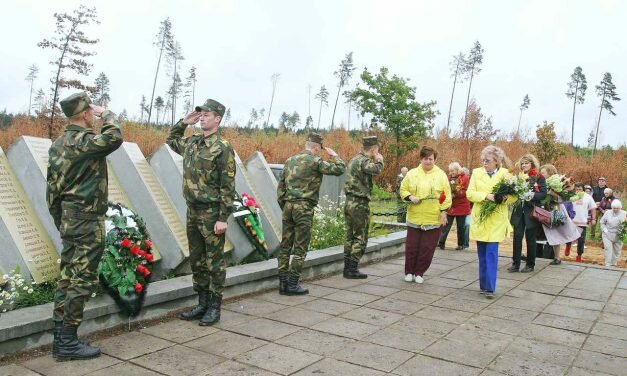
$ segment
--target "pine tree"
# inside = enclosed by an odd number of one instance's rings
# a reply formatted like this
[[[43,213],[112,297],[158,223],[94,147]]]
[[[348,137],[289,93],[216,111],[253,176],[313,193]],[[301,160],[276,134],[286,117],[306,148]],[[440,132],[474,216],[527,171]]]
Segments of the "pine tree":
[[[599,114],[596,128],[593,151],[591,152],[593,157],[596,150],[600,125],[601,115],[604,109],[608,111],[611,115],[615,116],[616,114],[613,110],[613,106],[610,101],[621,101],[616,92],[616,87],[612,81],[612,77],[610,73],[605,73],[603,78],[599,85],[594,88],[596,88],[597,96],[601,97],[601,102]]]
[[[484,51],[479,41],[476,41],[473,47],[470,51],[466,60],[465,61],[464,72],[469,82],[465,113],[465,117],[468,112],[469,105],[470,101],[470,95],[474,76],[481,72],[481,65],[483,61],[483,55]]]
[[[30,117],[32,105],[33,85],[35,80],[38,76],[39,69],[37,65],[33,64],[29,67],[29,72],[25,79],[27,81],[30,83],[29,96],[28,114]]]
[[[268,115],[266,123],[264,126],[265,127],[269,126],[269,121],[273,104],[273,102],[276,90],[277,82],[280,76],[280,74],[279,73],[275,73],[271,76],[272,88],[272,92],[270,104],[268,112]]]
[[[328,99],[329,93],[325,86],[326,85],[322,85],[317,95],[316,93],[315,99],[320,99],[319,115],[317,128],[319,131],[321,118],[321,113],[322,107],[323,105],[327,106],[328,104]]]
[[[466,66],[466,62],[464,54],[460,52],[457,56],[453,56],[453,60],[450,65],[452,72],[451,76],[455,79],[454,80],[451,97],[448,114],[446,129],[448,135],[450,128],[450,121],[452,109],[454,94],[457,82],[463,82],[463,76],[464,70]]]
[[[517,128],[517,134],[519,134],[520,130],[520,125],[523,111],[529,108],[530,103],[530,99],[527,93],[523,99],[523,103],[520,106],[520,113],[519,120]]]
[[[152,44],[159,48],[159,55],[157,63],[156,71],[154,80],[150,102],[150,106],[148,112],[148,118],[147,122],[150,123],[152,112],[153,100],[156,105],[156,101],[154,98],[158,74],[163,53],[172,42],[173,37],[172,34],[172,26],[169,18],[164,19],[161,23],[158,34],[156,36],[156,41]],[[158,122],[158,115],[157,117],[157,124]],[[161,101],[163,102],[163,98]]]
[[[36,94],[35,98],[35,102],[32,106],[36,106],[36,112],[39,114],[43,113],[46,107],[47,103],[47,99],[43,89],[39,89]]]
[[[182,81],[178,72],[178,66],[181,60],[185,60],[182,54],[182,49],[179,42],[172,39],[171,43],[168,45],[167,54],[168,61],[172,69],[172,82],[169,93],[171,96],[171,104],[172,108],[171,115],[171,124],[174,125],[177,111],[177,100],[182,90]]]
[[[154,103],[155,101],[154,105],[156,110],[156,124],[158,127],[159,121],[159,115],[164,106],[164,102],[162,97],[160,96],[159,96],[155,99]]]
[[[186,103],[187,107],[185,112],[187,113],[191,112],[192,108],[195,103],[195,88],[197,80],[196,73],[196,67],[191,67],[188,75],[186,78],[185,86],[186,90],[185,93],[185,97],[189,100]]]
[[[574,124],[576,103],[583,104],[585,99],[585,94],[587,89],[587,85],[586,76],[582,73],[582,68],[577,66],[571,76],[571,80],[568,84],[568,91],[566,92],[566,96],[571,99],[573,99],[573,110],[572,114],[571,135],[571,146],[574,146]]]
[[[357,69],[353,65],[352,51],[351,53],[346,54],[345,59],[342,60],[339,67],[339,70],[334,72],[334,75],[339,79],[338,86],[338,90],[334,107],[331,124],[331,129],[334,129],[334,119],[341,90],[348,82],[348,81],[352,76],[353,72]]]
[[[143,123],[143,120],[144,112],[148,112],[148,108],[147,106],[146,99],[145,95],[142,95],[142,98],[140,104],[140,123]]]
[[[108,78],[105,73],[101,72],[95,81],[95,91],[92,96],[94,101],[105,108],[107,108],[110,101],[110,97],[109,93],[110,87],[110,82]]]

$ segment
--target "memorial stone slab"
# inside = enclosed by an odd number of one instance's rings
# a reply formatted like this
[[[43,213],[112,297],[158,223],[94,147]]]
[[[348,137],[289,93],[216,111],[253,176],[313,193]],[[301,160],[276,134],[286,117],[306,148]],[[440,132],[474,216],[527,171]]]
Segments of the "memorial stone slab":
[[[38,283],[55,278],[59,275],[59,267],[57,262],[59,256],[49,236],[31,205],[26,194],[19,183],[3,150],[0,147],[0,242],[1,246],[0,259],[0,268],[4,274],[19,265],[23,276],[28,280],[32,277],[33,281]]]
[[[59,232],[54,223],[53,219],[48,210],[46,199],[46,181],[48,157],[48,151],[52,143],[49,139],[27,136],[21,136],[11,147],[6,154],[15,174],[22,186],[33,209],[51,240],[56,250],[60,254],[63,248]]]
[[[345,200],[344,186],[346,179],[346,174],[339,175],[341,176],[324,175],[323,178],[319,193],[319,202],[322,209],[331,213],[335,213],[336,211]]]
[[[172,150],[167,144],[162,144],[149,158],[149,162],[162,186],[174,205],[181,221],[185,224],[186,222],[187,205],[184,198],[182,189],[183,179],[183,158]],[[248,240],[233,218],[229,218],[224,249],[226,253],[234,249],[234,243],[241,252],[247,255],[253,251],[253,247]]]
[[[185,227],[179,217],[173,204],[160,184],[152,169],[136,143],[124,142],[120,148],[107,157],[113,172],[117,177],[122,187],[127,193],[129,198],[137,212],[145,221],[152,239],[160,251],[162,258],[156,267],[158,277],[181,266],[189,255],[188,245]]]
[[[268,209],[267,213],[277,225],[278,230],[282,232],[282,212],[277,201],[277,190],[278,182],[270,166],[261,152],[257,151],[246,160],[246,168],[249,176],[257,191],[260,196],[260,199],[264,202]]]

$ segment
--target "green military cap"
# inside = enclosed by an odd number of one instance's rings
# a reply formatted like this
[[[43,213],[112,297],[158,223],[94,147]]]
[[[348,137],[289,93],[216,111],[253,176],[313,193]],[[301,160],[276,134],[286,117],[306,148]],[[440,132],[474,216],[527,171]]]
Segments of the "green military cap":
[[[366,136],[362,138],[362,143],[364,147],[366,147],[378,145],[378,143],[377,136]]]
[[[80,113],[86,110],[91,105],[91,100],[86,92],[80,92],[71,95],[64,99],[60,101],[60,105],[63,112],[67,117],[71,117]]]
[[[224,105],[223,105],[217,101],[212,99],[207,99],[204,104],[200,106],[196,106],[195,109],[197,111],[203,111],[216,112],[220,117],[224,116],[225,110],[226,110]]]
[[[319,144],[322,146],[323,141],[323,137],[319,134],[315,133],[310,133],[307,138],[307,141],[314,142]]]

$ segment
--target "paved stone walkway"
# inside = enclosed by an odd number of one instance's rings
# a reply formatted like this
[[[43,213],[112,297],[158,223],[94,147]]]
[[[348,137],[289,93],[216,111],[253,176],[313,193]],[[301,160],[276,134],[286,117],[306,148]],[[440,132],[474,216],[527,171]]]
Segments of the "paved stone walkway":
[[[423,285],[403,282],[403,258],[396,258],[362,268],[371,276],[366,280],[346,280],[339,275],[305,284],[310,290],[310,296],[284,297],[273,291],[224,305],[221,323],[214,327],[199,327],[195,322],[171,321],[97,342],[105,354],[91,361],[57,363],[47,356],[0,368],[1,375],[191,375],[402,375],[627,375],[627,277],[624,272],[564,263],[559,267],[547,266],[547,260],[541,260],[533,274],[507,273],[508,258],[501,258],[496,300],[488,300],[478,293],[476,256],[472,252],[438,251]]]

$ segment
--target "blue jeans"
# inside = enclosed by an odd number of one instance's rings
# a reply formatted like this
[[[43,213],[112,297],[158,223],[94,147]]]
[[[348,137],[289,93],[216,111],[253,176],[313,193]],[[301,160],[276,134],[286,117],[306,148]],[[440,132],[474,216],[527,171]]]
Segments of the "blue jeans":
[[[498,250],[499,242],[485,242],[477,241],[477,248],[479,263],[479,275],[480,289],[489,292],[494,292],[496,288],[498,261]]]

